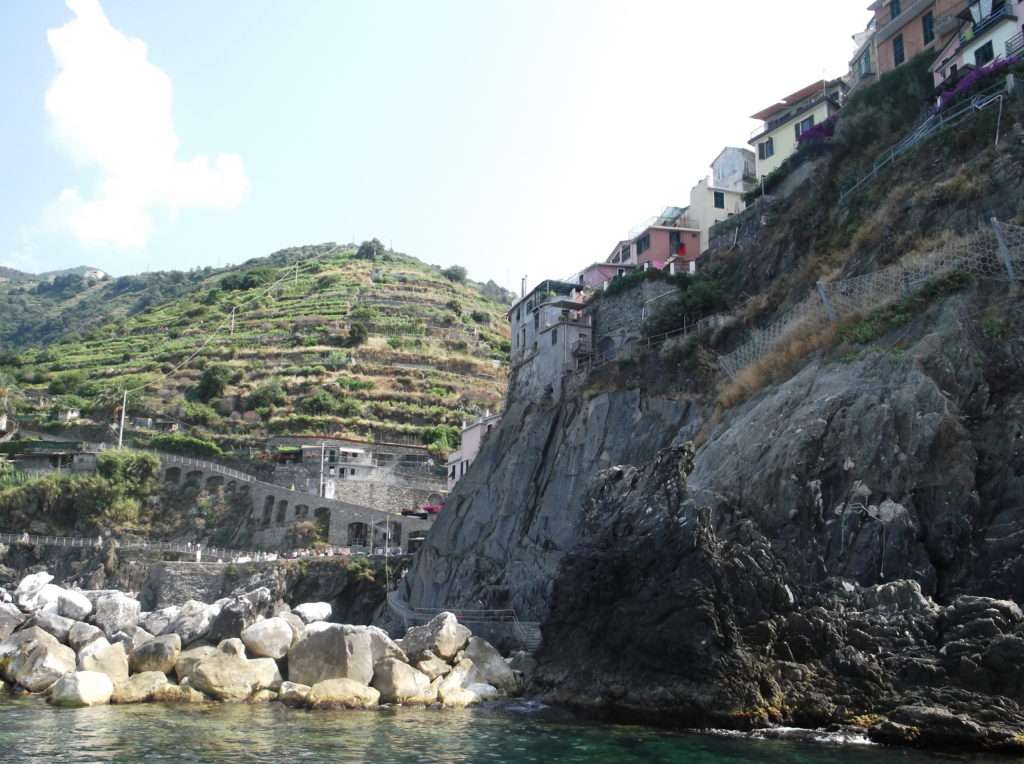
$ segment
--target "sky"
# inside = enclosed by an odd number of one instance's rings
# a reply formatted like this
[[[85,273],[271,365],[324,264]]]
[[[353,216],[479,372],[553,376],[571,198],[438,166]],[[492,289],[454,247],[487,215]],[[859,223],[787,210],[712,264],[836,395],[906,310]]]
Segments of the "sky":
[[[474,280],[493,280],[518,292],[520,279],[562,278],[607,256],[617,241],[666,206],[686,206],[690,190],[725,145],[743,146],[756,124],[749,116],[815,80],[844,75],[854,47],[851,36],[866,26],[868,0],[829,0],[808,13],[808,0],[430,0],[3,0],[0,17],[0,264],[35,273],[89,263],[115,275],[152,270],[236,264],[289,246],[377,239],[438,266],[463,265]]]

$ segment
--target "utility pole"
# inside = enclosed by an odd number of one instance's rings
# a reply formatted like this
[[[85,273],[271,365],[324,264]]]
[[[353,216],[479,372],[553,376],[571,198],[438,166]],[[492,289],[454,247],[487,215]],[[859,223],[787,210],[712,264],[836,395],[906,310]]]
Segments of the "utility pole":
[[[118,440],[118,448],[120,451],[123,447],[123,437],[127,403],[127,391],[126,388],[123,392],[123,398],[121,410]]]
[[[231,312],[231,317],[230,334],[233,335],[235,328],[235,318],[236,306],[233,306]]]
[[[325,454],[325,442],[322,441],[321,446],[320,475],[319,496],[324,498],[325,492],[324,472]]]

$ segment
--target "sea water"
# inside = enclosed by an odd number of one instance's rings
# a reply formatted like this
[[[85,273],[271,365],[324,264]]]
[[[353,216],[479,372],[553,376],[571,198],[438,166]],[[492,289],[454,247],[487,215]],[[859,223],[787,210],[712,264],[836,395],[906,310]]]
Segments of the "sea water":
[[[581,722],[564,713],[529,703],[511,703],[459,711],[403,708],[368,711],[309,712],[272,704],[129,705],[78,709],[53,709],[38,699],[1,699],[0,704],[0,763],[19,762],[157,764],[161,762],[264,762],[268,764],[297,764],[301,762],[447,764],[485,762],[547,762],[601,764],[663,763],[668,764],[828,764],[917,764],[928,761],[1008,761],[979,757],[928,754],[847,740],[846,744],[768,740],[725,734],[673,733],[655,729]]]

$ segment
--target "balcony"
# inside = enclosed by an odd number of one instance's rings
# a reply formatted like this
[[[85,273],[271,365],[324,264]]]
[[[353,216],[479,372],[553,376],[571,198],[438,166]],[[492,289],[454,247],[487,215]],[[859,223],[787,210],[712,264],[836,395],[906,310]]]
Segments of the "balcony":
[[[918,0],[914,2],[907,3],[900,15],[881,26],[876,33],[876,41],[880,45],[898,33],[912,20],[933,6],[934,0]]]
[[[1015,17],[1012,13],[1011,3],[1007,2],[1001,6],[992,10],[990,14],[978,21],[965,25],[960,33],[960,38],[961,44],[965,44],[969,42],[1001,22],[1001,21],[1015,19]]]
[[[1008,57],[1024,53],[1024,32],[1020,32],[1008,40],[1006,44],[1006,56]]]
[[[787,123],[795,119],[815,107],[823,101],[828,100],[826,94],[822,93],[809,99],[803,101],[786,110],[781,116],[765,122],[763,125],[754,129],[749,136],[748,143],[753,141],[757,138],[767,134]]]

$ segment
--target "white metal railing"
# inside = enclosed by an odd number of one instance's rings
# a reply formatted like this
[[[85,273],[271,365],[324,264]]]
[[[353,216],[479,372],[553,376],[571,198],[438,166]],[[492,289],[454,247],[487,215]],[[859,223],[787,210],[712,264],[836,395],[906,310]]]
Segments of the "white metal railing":
[[[387,602],[391,611],[402,620],[404,627],[425,623],[443,612],[451,612],[462,624],[479,624],[505,626],[516,639],[529,651],[535,651],[541,644],[540,622],[520,621],[514,609],[469,609],[456,607],[436,608],[413,608],[402,600],[397,589],[388,593]]]
[[[254,552],[213,547],[207,547],[199,543],[159,542],[144,540],[122,539],[114,540],[96,537],[76,537],[5,533],[0,533],[0,543],[9,544],[21,543],[40,546],[51,546],[69,548],[99,548],[111,541],[120,549],[139,549],[158,552],[170,552],[188,554],[199,554],[204,557],[236,559],[240,557],[255,555]]]
[[[1014,56],[1024,52],[1024,31],[1022,31],[1010,38],[1006,43],[1006,57]]]

